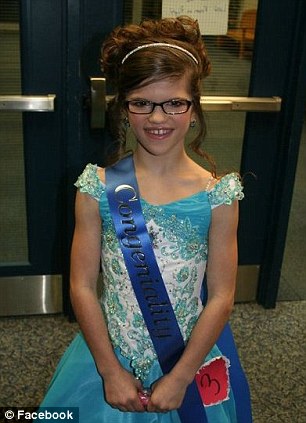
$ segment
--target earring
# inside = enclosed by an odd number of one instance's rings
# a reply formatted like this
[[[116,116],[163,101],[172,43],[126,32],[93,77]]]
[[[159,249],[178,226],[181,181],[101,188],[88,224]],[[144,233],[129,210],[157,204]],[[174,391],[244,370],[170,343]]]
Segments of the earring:
[[[196,126],[196,120],[192,120],[190,123],[190,127],[193,128]]]
[[[130,127],[130,123],[129,122],[128,117],[125,117],[123,120],[123,121],[125,128],[129,128]]]

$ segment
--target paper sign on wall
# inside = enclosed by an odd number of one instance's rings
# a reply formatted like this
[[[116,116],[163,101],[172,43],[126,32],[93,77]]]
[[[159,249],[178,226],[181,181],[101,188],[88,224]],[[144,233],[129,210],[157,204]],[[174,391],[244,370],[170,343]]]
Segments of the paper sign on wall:
[[[228,25],[228,20],[229,0],[163,0],[162,13],[162,17],[176,17],[186,15],[198,20],[201,32],[204,35],[224,35],[227,33]]]

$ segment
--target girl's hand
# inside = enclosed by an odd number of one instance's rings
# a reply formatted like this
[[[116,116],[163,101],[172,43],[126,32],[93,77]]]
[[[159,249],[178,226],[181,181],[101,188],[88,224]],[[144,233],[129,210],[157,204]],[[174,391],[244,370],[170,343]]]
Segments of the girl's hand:
[[[147,407],[147,412],[166,412],[177,409],[180,407],[183,401],[188,384],[175,378],[172,374],[167,374],[157,381],[152,387],[152,392]]]
[[[103,377],[104,384],[105,398],[108,404],[115,408],[125,412],[142,412],[146,411],[139,398],[138,392],[142,389],[142,385],[140,381],[134,377],[134,376],[123,368],[118,371]]]

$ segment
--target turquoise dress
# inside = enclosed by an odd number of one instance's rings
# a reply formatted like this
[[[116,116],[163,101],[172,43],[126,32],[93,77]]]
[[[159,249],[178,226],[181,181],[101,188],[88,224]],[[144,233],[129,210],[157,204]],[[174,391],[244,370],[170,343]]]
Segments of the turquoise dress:
[[[243,198],[242,188],[238,176],[233,173],[224,176],[210,189],[206,189],[180,200],[163,205],[152,205],[141,198],[141,203],[148,231],[152,240],[154,250],[183,338],[187,342],[193,328],[203,308],[200,294],[208,256],[208,238],[212,209],[221,205],[230,205],[235,200]],[[152,343],[130,283],[113,225],[104,186],[98,176],[98,169],[96,165],[88,164],[76,183],[80,192],[88,194],[98,201],[102,224],[102,235],[101,262],[103,274],[103,292],[100,300],[114,350],[122,365],[140,379],[145,387],[150,387],[162,374]],[[80,423],[155,423],[181,423],[177,411],[165,413],[126,413],[113,408],[104,400],[103,381],[97,372],[93,358],[81,333],[76,336],[59,363],[41,407],[79,407]],[[227,398],[219,403],[205,406],[208,423],[233,423],[237,422],[233,392],[229,386]],[[204,362],[212,361],[223,355],[215,344]]]

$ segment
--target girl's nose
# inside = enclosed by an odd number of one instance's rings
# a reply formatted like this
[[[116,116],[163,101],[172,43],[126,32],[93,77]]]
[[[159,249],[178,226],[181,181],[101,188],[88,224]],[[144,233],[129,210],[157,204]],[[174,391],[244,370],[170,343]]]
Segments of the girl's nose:
[[[165,113],[160,105],[156,105],[153,111],[152,112],[149,116],[149,120],[152,122],[157,122],[164,121],[166,118],[167,120],[167,114]]]

